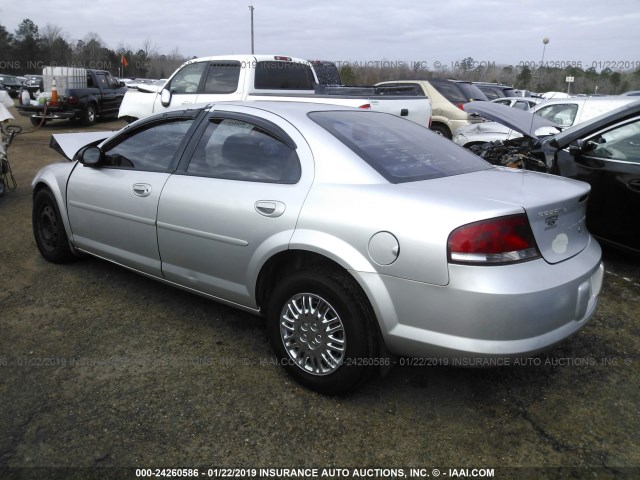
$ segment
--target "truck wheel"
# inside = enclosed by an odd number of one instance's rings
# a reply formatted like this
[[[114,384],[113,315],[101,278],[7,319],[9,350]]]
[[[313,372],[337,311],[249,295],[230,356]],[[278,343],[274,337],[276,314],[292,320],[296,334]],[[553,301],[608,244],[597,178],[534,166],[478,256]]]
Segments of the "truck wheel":
[[[35,195],[34,200],[32,214],[32,223],[36,244],[42,256],[48,261],[54,263],[65,263],[70,261],[75,257],[72,252],[56,201],[52,193],[49,189],[44,188]]]
[[[268,329],[270,341],[280,364],[297,382],[321,393],[332,395],[343,394],[355,388],[375,371],[376,330],[372,311],[364,294],[348,274],[333,268],[312,271],[297,271],[284,278],[272,293],[267,311]]]
[[[45,126],[47,121],[40,118],[34,117],[30,117],[31,124],[36,127],[41,126]]]
[[[95,105],[91,104],[86,107],[87,108],[83,111],[82,120],[83,125],[87,126],[91,126],[95,124],[96,118],[96,110]]]
[[[448,139],[451,139],[452,137],[450,130],[445,126],[443,125],[431,125],[431,130],[435,132],[437,134],[443,136]]]

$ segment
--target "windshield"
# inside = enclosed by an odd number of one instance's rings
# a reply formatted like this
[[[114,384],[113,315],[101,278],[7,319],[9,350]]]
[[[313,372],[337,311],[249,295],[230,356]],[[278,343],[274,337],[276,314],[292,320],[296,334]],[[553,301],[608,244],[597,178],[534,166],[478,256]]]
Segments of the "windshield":
[[[391,183],[398,183],[431,179],[473,172],[493,168],[488,163],[461,147],[421,126],[399,117],[383,113],[362,111],[325,111],[309,113],[309,117],[328,131],[348,147]]]

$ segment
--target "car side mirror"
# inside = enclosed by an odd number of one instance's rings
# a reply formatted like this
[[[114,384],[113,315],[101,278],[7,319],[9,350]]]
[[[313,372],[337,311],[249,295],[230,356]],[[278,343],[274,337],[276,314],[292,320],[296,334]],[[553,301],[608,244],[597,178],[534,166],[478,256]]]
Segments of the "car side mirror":
[[[101,149],[96,146],[91,146],[87,147],[78,152],[77,157],[79,162],[86,166],[92,167],[96,167],[100,165],[102,160],[103,156]]]
[[[598,145],[598,143],[588,140],[579,139],[569,145],[569,153],[573,156],[577,156],[581,154],[587,153],[594,150]]]
[[[167,89],[163,89],[161,92],[161,104],[165,107],[166,107],[170,106],[172,97],[171,91]]]
[[[121,81],[119,81],[118,84],[119,87],[121,88],[126,86],[125,82]]]

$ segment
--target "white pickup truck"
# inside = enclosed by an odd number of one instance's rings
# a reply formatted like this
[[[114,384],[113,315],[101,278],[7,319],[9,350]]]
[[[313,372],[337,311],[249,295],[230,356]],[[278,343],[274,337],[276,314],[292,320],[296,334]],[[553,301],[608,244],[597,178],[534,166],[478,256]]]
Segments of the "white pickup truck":
[[[318,86],[317,77],[310,63],[304,60],[283,56],[253,55],[233,55],[229,56],[216,56],[192,59],[179,67],[164,85],[139,85],[137,90],[131,90],[127,92],[120,107],[119,117],[131,121],[171,108],[180,107],[197,103],[210,103],[220,101],[249,101],[256,100],[299,101],[350,106],[389,113],[406,118],[429,128],[431,119],[431,107],[429,99],[423,96],[415,96],[410,89],[405,96],[402,91],[384,95],[379,93],[375,87],[335,87],[327,88]]]

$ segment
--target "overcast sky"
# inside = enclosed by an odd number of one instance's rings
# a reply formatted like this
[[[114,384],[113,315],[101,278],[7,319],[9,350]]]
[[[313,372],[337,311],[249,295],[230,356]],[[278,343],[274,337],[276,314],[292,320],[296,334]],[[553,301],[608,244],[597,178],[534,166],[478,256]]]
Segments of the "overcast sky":
[[[423,62],[427,68],[432,68],[436,61],[448,66],[454,61],[469,57],[479,62],[518,65],[522,62],[540,62],[543,52],[543,38],[549,37],[544,60],[580,62],[583,69],[594,65],[599,70],[608,62],[628,62],[629,68],[640,66],[640,0],[520,0],[457,0],[439,1],[417,0],[322,0],[182,0],[175,2],[139,0],[46,0],[26,8],[25,3],[8,1],[0,3],[0,24],[13,34],[23,18],[29,18],[41,29],[48,23],[62,28],[67,39],[74,42],[92,32],[96,32],[110,49],[125,46],[137,51],[147,39],[162,53],[168,54],[177,49],[183,57],[250,53],[250,4],[254,5],[255,52],[343,62]]]

